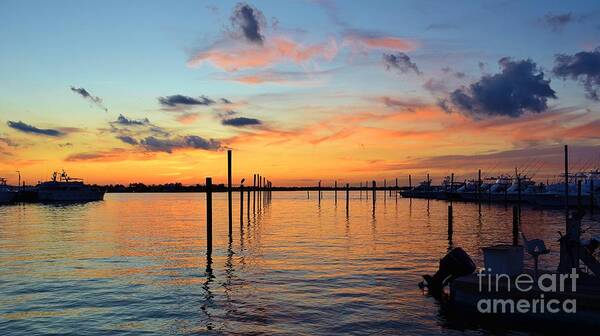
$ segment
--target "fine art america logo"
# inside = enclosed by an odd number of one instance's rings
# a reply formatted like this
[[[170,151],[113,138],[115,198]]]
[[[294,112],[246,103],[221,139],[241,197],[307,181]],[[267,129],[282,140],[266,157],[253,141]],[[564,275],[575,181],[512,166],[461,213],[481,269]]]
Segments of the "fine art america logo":
[[[481,269],[478,274],[478,289],[483,298],[477,302],[477,310],[481,313],[537,313],[541,314],[550,313],[576,313],[576,299],[561,298],[560,293],[576,293],[576,283],[579,276],[575,268],[568,274],[545,273],[536,278],[529,274],[521,274],[515,277],[504,274],[492,274],[490,268],[485,274]]]

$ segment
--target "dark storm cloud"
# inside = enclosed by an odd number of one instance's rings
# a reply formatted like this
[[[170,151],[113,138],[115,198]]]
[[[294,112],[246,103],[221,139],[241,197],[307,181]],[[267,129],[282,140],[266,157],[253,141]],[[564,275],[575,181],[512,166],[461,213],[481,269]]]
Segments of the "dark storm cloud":
[[[417,74],[421,74],[416,64],[412,62],[409,56],[405,53],[399,52],[400,53],[393,54],[383,53],[383,61],[385,66],[387,70],[391,70],[396,69],[402,73],[406,73],[412,70]]]
[[[56,137],[65,135],[66,134],[56,129],[43,129],[24,123],[21,121],[8,121],[7,124],[10,127],[16,130],[26,133]]]
[[[224,119],[222,120],[222,124],[228,126],[241,127],[250,126],[261,125],[262,123],[259,119],[242,117],[235,117],[237,118]]]
[[[133,126],[148,125],[150,122],[148,118],[141,119],[135,120],[137,119],[130,119],[121,114],[116,118],[118,119],[111,124],[117,124],[127,126]]]
[[[207,139],[194,135],[190,135],[173,138],[159,138],[152,136],[147,137],[139,142],[143,148],[149,151],[164,152],[170,153],[176,149],[200,149],[214,151],[218,150],[222,148],[221,142],[214,139]]]
[[[105,107],[101,98],[96,96],[91,95],[89,91],[88,91],[84,88],[78,88],[71,86],[70,89],[74,92],[78,94],[85,99],[90,101],[100,108],[104,110],[106,113],[109,110]]]
[[[555,65],[552,71],[553,74],[563,79],[569,79],[576,80],[583,84],[588,98],[595,100],[599,100],[600,80],[600,46],[593,51],[584,51],[571,55],[560,54],[555,56]]]
[[[240,33],[243,38],[249,42],[262,45],[264,41],[264,37],[262,33],[265,21],[264,16],[261,11],[245,3],[238,3],[234,10],[230,19],[233,27]]]
[[[119,135],[115,137],[125,143],[132,145],[134,145],[138,144],[138,141],[134,138],[130,136],[124,135]]]
[[[159,97],[158,100],[161,105],[168,107],[175,107],[179,105],[184,105],[188,106],[193,105],[203,105],[207,106],[215,103],[215,101],[207,97],[203,96],[196,98],[178,94],[176,95],[167,96],[163,97]]]
[[[553,14],[549,13],[544,16],[541,21],[544,25],[548,27],[554,32],[558,32],[562,30],[567,25],[575,20],[575,17],[570,13],[558,14]]]
[[[224,104],[231,104],[233,103],[229,100],[225,98],[221,98],[221,102]]]
[[[527,111],[539,113],[547,111],[547,98],[556,99],[555,91],[550,86],[550,80],[544,79],[544,75],[533,61],[529,60],[514,61],[508,58],[502,58],[499,62],[502,69],[501,73],[490,75],[485,75],[478,81],[468,86],[454,91],[449,95],[449,100],[455,108],[467,115],[477,118],[493,116],[503,116],[518,117]],[[443,100],[442,108],[449,109],[448,100]]]

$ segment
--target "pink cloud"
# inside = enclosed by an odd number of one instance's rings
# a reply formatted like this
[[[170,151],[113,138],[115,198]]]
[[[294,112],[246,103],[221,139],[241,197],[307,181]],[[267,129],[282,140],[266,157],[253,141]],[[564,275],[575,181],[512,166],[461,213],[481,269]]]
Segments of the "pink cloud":
[[[343,45],[350,45],[360,49],[381,49],[397,51],[410,51],[415,50],[418,46],[417,42],[409,39],[387,36],[378,36],[355,33],[349,33],[344,38]]]
[[[193,56],[187,63],[189,67],[198,67],[206,62],[210,62],[215,66],[228,71],[236,71],[242,69],[261,68],[268,67],[275,64],[286,62],[303,63],[318,58],[329,60],[333,59],[336,55],[338,51],[337,43],[333,40],[327,42],[309,45],[302,45],[290,39],[282,37],[276,37],[266,41],[263,46],[244,43],[231,45],[222,43],[208,50],[200,52]]]

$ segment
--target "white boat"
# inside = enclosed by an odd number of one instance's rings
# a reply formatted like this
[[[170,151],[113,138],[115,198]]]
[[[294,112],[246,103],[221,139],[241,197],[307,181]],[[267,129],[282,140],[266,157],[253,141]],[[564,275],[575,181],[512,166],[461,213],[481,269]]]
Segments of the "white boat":
[[[37,199],[42,202],[86,202],[103,200],[105,191],[99,188],[84,184],[82,179],[75,178],[71,178],[63,171],[60,176],[54,171],[51,181],[41,183],[36,186],[37,192]]]
[[[0,178],[0,204],[3,204],[12,202],[16,199],[17,195],[17,191],[12,188],[6,184],[6,179],[4,178]]]

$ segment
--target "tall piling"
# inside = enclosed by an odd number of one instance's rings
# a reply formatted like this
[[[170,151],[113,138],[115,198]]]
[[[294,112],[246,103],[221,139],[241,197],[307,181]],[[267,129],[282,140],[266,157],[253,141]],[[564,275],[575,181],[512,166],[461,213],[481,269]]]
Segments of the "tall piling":
[[[319,180],[318,185],[318,200],[320,204],[321,196],[321,180]]]
[[[359,189],[359,199],[362,199],[362,191],[363,185],[362,187],[362,182],[360,182]]]
[[[229,228],[228,226],[229,232],[229,239],[232,240],[232,151],[228,149],[227,153],[228,165],[228,186],[227,190],[228,196],[228,216],[229,222],[228,220]]]
[[[347,182],[345,190],[346,210],[347,214],[349,211],[349,185]]]
[[[251,194],[250,187],[248,187],[247,190],[247,204],[246,208],[247,212],[247,218],[249,221],[250,215],[250,202]]]
[[[373,208],[375,207],[376,201],[376,182],[374,179],[372,182],[372,196]]]
[[[582,181],[583,180],[579,179],[577,181],[577,207],[580,212],[582,209]]]
[[[242,182],[240,185],[240,217],[239,215],[240,221],[240,226],[243,226],[243,216],[244,198],[244,186]]]
[[[566,228],[566,232],[568,232],[569,228],[568,222],[569,216],[569,189],[568,182],[569,178],[568,173],[569,169],[568,168],[569,163],[568,162],[568,145],[564,145],[564,175],[565,181],[564,179],[565,185],[565,210]]]
[[[478,175],[477,192],[477,198],[478,202],[482,201],[480,199],[481,186],[482,182],[481,177],[481,169],[478,170]]]
[[[448,223],[448,234],[449,236],[452,235],[453,231],[453,205],[450,203],[448,206],[448,213],[447,217]]]
[[[513,246],[518,246],[519,241],[518,237],[519,233],[520,213],[520,211],[519,207],[515,205],[513,208],[512,234],[513,240]]]
[[[409,173],[408,179],[409,185],[409,190],[412,190],[412,177]]]
[[[589,201],[590,213],[593,213],[594,209],[594,179],[592,178],[590,178],[590,194]]]
[[[334,183],[334,196],[335,204],[337,204],[337,193],[338,189],[337,184],[337,180],[335,180]]]
[[[253,185],[252,189],[253,199],[253,203],[252,210],[253,208],[253,213],[255,213],[256,203],[256,188],[257,178],[257,174],[253,174]]]
[[[212,252],[212,198],[212,178],[207,176],[205,185],[206,197],[206,225],[207,233],[206,231],[207,247],[206,245],[207,251],[207,255],[210,255]]]

